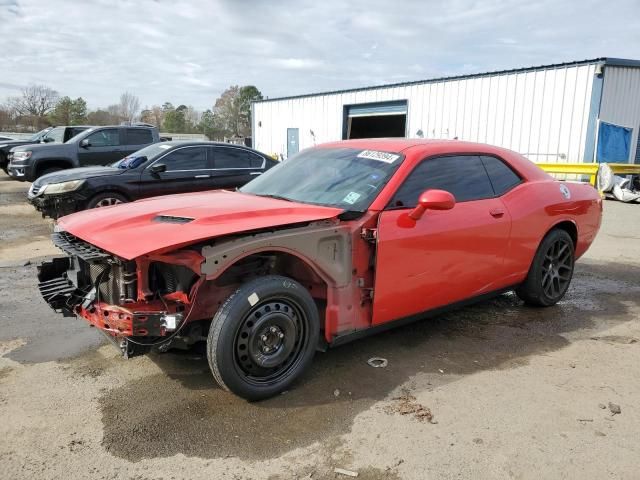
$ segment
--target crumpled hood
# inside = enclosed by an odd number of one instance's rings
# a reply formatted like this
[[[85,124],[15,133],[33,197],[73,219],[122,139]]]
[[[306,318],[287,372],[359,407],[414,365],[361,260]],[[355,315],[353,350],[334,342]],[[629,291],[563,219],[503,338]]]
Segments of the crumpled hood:
[[[58,222],[60,228],[106,251],[128,260],[153,252],[173,250],[183,246],[216,237],[297,223],[323,220],[333,218],[342,213],[341,209],[292,202],[230,191],[214,191],[163,196],[115,206],[82,211],[61,218]]]
[[[34,181],[34,185],[41,186],[46,184],[59,183],[76,180],[86,179],[101,176],[114,175],[118,175],[125,172],[127,170],[110,167],[95,166],[93,167],[84,167],[67,169],[51,173],[40,177]]]

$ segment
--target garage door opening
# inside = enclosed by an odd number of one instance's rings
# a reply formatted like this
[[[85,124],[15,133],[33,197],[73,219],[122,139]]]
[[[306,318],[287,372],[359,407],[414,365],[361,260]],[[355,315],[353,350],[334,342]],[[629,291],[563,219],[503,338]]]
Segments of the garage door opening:
[[[403,101],[385,102],[344,106],[344,117],[343,139],[373,138],[396,137],[406,137],[407,102]]]

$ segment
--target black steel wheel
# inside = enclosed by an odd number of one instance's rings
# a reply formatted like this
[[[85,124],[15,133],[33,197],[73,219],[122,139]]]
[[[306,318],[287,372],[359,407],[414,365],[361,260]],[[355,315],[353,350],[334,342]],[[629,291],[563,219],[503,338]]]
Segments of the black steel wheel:
[[[536,306],[552,306],[562,299],[569,287],[573,274],[575,257],[573,240],[566,231],[559,229],[553,229],[542,241],[536,254],[525,282],[515,290],[518,296],[528,304]]]
[[[311,362],[318,342],[319,320],[315,303],[306,289],[296,281],[286,277],[271,275],[252,280],[243,285],[223,304],[214,317],[209,333],[207,345],[208,360],[215,379],[224,388],[248,400],[257,400],[270,397],[284,390],[301,375]]]

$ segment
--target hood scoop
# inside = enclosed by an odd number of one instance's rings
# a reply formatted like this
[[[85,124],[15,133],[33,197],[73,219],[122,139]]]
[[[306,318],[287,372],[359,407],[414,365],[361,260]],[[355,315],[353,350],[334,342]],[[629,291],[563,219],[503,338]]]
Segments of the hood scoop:
[[[152,220],[161,223],[183,224],[191,222],[195,219],[194,218],[178,216],[164,215],[159,215],[155,217]]]

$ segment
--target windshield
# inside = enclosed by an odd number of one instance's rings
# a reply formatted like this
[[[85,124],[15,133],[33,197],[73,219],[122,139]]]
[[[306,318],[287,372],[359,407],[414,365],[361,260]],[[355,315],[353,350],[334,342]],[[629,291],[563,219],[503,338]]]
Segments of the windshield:
[[[375,198],[402,161],[402,154],[347,148],[317,148],[304,151],[276,166],[240,189],[243,193],[280,198],[293,201],[337,207],[352,211],[364,212]]]
[[[28,140],[31,141],[36,141],[40,139],[42,137],[49,131],[52,129],[49,127],[48,127],[32,135]]]
[[[166,143],[157,143],[148,146],[131,154],[128,156],[110,165],[110,166],[122,169],[127,169],[136,168],[147,160],[152,160],[174,146]]]

